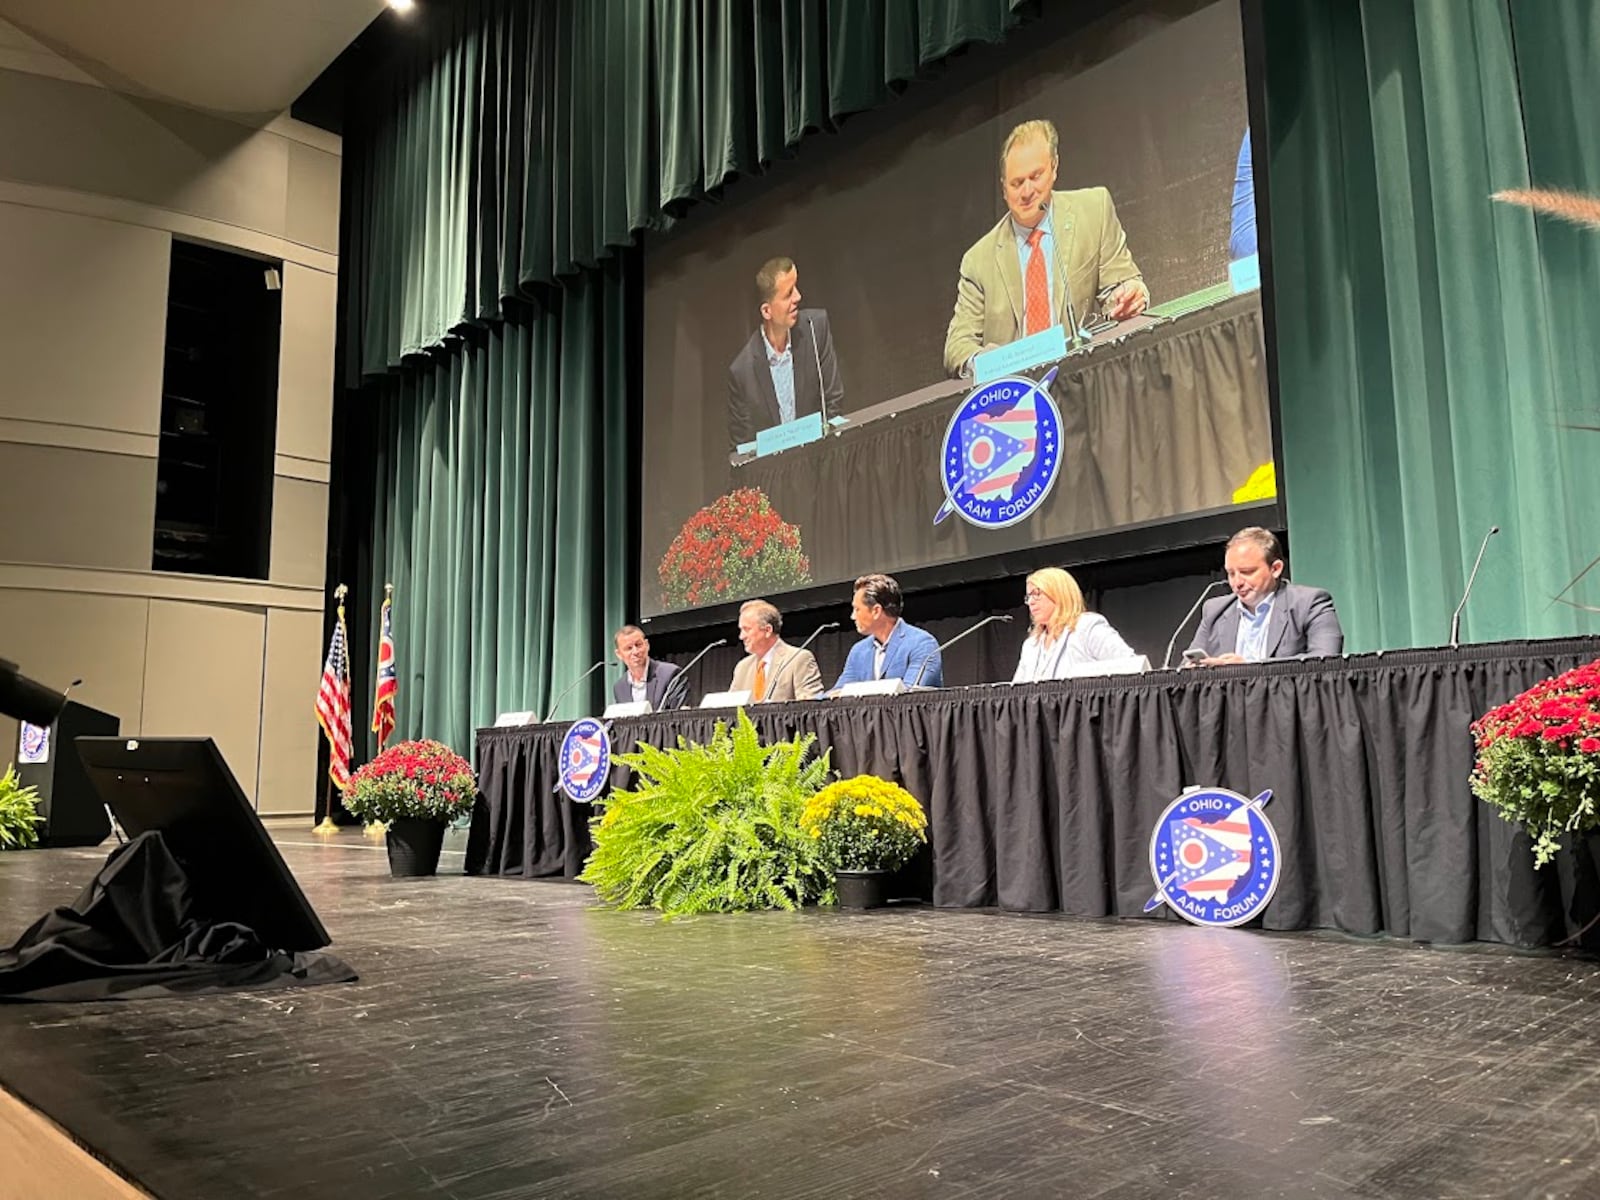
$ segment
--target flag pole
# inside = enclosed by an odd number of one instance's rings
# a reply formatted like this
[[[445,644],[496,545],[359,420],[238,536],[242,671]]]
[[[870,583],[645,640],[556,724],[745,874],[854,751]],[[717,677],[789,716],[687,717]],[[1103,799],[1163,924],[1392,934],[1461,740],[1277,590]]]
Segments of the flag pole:
[[[312,832],[317,836],[328,837],[337,835],[339,827],[332,820],[332,810],[334,787],[331,772],[327,777],[325,787],[324,813],[322,821],[315,825]],[[335,588],[337,623],[342,624],[344,620],[344,599],[348,591],[347,586],[341,582]]]
[[[363,833],[368,839],[377,840],[383,840],[386,836],[388,827],[386,823],[377,821],[370,821],[364,826]],[[392,583],[386,582],[384,605],[380,612],[391,608],[394,587]],[[374,731],[380,734],[377,750],[381,754],[388,736],[377,727],[376,714],[375,710]],[[384,624],[380,615],[380,625]]]

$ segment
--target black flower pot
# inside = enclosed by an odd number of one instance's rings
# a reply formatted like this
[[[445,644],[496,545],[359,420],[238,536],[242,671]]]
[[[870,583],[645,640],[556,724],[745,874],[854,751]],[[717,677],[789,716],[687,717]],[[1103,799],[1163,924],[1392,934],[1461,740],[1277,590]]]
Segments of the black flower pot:
[[[442,821],[422,818],[396,818],[391,822],[386,835],[387,852],[392,876],[401,877],[430,876],[436,874],[448,823]]]
[[[867,909],[887,906],[888,900],[888,882],[892,873],[881,870],[838,870],[835,881],[840,908]]]

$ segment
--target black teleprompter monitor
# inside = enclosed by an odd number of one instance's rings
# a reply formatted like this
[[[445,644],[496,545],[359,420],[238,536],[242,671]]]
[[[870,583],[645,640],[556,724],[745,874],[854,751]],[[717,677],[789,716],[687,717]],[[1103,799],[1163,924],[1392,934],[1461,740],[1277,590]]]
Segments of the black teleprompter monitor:
[[[80,758],[93,786],[130,836],[156,830],[192,879],[197,898],[209,918],[247,925],[269,946],[284,951],[307,951],[327,946],[331,940],[211,738],[83,737],[75,740]]]

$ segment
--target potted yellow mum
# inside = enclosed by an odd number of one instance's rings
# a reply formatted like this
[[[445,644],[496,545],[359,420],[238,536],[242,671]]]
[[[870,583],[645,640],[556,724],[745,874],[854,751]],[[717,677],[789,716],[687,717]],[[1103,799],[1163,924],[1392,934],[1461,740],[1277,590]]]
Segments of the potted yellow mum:
[[[862,775],[832,783],[810,798],[801,816],[801,829],[816,842],[824,861],[833,869],[840,906],[852,908],[880,907],[887,902],[886,887],[889,875],[904,865],[927,840],[925,813],[916,799],[901,786],[871,775]]]

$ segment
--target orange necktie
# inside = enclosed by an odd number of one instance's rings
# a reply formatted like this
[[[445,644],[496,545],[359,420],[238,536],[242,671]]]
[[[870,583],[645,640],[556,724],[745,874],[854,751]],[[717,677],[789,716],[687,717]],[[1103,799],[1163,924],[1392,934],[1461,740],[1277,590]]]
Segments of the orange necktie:
[[[1029,233],[1028,240],[1031,250],[1027,264],[1025,284],[1025,334],[1032,334],[1046,329],[1049,325],[1050,308],[1047,270],[1041,245],[1044,232],[1042,227],[1036,227]]]
[[[752,699],[758,701],[764,699],[765,681],[765,659],[758,661],[751,693]]]

